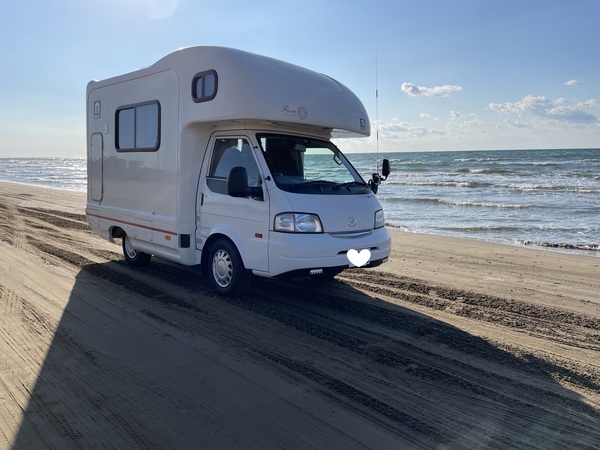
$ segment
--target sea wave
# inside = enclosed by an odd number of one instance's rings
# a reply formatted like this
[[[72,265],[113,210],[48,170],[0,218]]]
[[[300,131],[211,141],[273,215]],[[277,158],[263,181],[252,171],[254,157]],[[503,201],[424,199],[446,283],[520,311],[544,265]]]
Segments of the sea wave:
[[[500,174],[502,175],[514,173],[513,171],[505,169],[497,168],[474,168],[465,167],[461,168],[454,169],[456,173],[462,173],[485,174]]]
[[[446,204],[451,206],[472,207],[496,208],[509,209],[522,209],[535,207],[535,205],[528,205],[514,204],[502,203],[484,202],[480,202],[443,200],[438,200],[438,202],[442,204]]]
[[[38,186],[43,186],[67,190],[84,191],[87,189],[87,172],[86,159],[78,157],[45,157],[43,158],[0,158],[0,180]]]
[[[472,233],[515,233],[524,231],[522,227],[514,226],[478,226],[464,227],[460,226],[452,227],[451,226],[445,227],[441,226],[436,228],[436,229],[449,232]]]
[[[576,229],[561,227],[544,227],[528,226],[506,225],[498,225],[464,226],[457,225],[459,226],[439,226],[435,229],[450,232],[456,232],[474,234],[501,233],[526,234],[532,233],[535,234],[547,234],[558,235],[566,233],[578,233],[589,232],[590,230],[582,228]],[[571,244],[574,245],[589,245],[587,244]]]
[[[385,224],[386,227],[391,228],[397,229],[402,231],[411,232],[411,230],[407,227],[403,225],[397,223],[389,222],[386,221]]]
[[[409,198],[387,197],[380,197],[381,200],[387,203],[404,203],[437,204],[461,207],[476,207],[491,208],[514,209],[523,209],[536,207],[536,205],[511,204],[507,203],[483,202],[474,201],[454,200],[431,198]]]
[[[479,158],[473,157],[471,158],[457,158],[453,159],[453,161],[462,163],[467,162],[479,162],[477,163],[484,162],[497,162],[502,161],[502,159],[497,157],[491,157]]]
[[[393,186],[420,186],[443,187],[475,188],[481,188],[490,187],[494,185],[493,183],[484,182],[466,181],[454,180],[438,181],[434,180],[430,181],[401,181],[393,180],[385,183],[386,185]]]
[[[535,246],[539,247],[556,249],[573,250],[593,251],[596,252],[600,251],[600,244],[576,244],[562,243],[540,242],[535,242],[527,240],[519,240],[518,243],[525,246]]]
[[[540,191],[553,192],[560,192],[578,194],[600,194],[600,188],[584,186],[577,186],[553,185],[524,183],[518,184],[498,184],[499,187],[526,192]]]

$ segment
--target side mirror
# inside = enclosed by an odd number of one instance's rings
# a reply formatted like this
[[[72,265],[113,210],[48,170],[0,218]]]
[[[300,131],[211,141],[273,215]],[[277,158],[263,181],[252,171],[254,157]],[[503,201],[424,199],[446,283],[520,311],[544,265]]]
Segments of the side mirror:
[[[391,171],[390,167],[390,163],[388,159],[383,159],[382,164],[382,179],[385,181],[390,173]]]
[[[262,199],[263,193],[261,187],[249,187],[246,167],[238,166],[232,168],[227,180],[227,193],[233,197],[246,198],[250,197]]]

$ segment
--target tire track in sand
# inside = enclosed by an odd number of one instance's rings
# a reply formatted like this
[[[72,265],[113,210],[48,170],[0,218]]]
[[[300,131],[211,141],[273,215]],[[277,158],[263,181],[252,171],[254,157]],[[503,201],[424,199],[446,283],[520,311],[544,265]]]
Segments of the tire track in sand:
[[[484,323],[504,313],[502,327],[558,338],[546,325],[552,324],[567,335],[577,327],[590,335],[595,325],[586,315],[559,315],[560,310],[531,309],[528,305],[480,295],[371,271],[364,277],[360,271],[345,272],[336,282],[315,284],[259,280],[244,300],[217,299],[195,271],[158,260],[142,270],[132,270],[119,263],[106,263],[111,254],[92,255],[80,242],[66,248],[51,244],[37,236],[26,241],[56,264],[66,264],[95,279],[111,292],[132,292],[136,297],[130,305],[162,327],[191,336],[209,336],[238,354],[249,355],[262,366],[269,367],[308,390],[321,392],[339,404],[352,409],[369,421],[382,424],[402,436],[414,435],[414,445],[441,444],[470,447],[486,442],[493,446],[524,447],[551,435],[553,448],[575,445],[592,447],[591,443],[600,441],[597,409],[555,383],[550,374],[560,370],[554,363],[527,354],[521,359],[461,330],[381,300],[389,296],[433,310],[441,310]],[[584,368],[563,368],[582,389],[598,387],[598,373],[586,377]],[[564,342],[577,347],[581,342],[562,336]],[[470,313],[466,307],[485,312],[481,314]]]

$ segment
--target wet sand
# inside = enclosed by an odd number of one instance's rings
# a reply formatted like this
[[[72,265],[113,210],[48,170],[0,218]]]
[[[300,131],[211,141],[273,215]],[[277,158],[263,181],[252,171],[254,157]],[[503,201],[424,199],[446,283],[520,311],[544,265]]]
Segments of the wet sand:
[[[257,280],[246,297],[235,300],[215,296],[197,268],[183,267],[155,258],[147,268],[133,270],[124,263],[119,246],[103,241],[88,230],[84,214],[85,194],[0,182],[0,449],[109,447],[114,448],[547,448],[600,448],[600,258],[486,243],[473,240],[413,234],[393,230],[393,251],[389,262],[374,270],[362,269],[343,272],[333,282]]]

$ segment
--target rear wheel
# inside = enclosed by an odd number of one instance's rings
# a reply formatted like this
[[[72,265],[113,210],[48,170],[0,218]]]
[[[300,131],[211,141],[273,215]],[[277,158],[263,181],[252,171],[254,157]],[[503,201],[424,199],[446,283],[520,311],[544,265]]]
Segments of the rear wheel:
[[[208,260],[208,273],[211,284],[217,293],[224,296],[235,297],[243,296],[249,286],[252,274],[244,267],[241,257],[234,244],[225,239],[219,239],[211,245]]]
[[[122,240],[122,244],[124,257],[127,263],[131,266],[139,267],[147,265],[151,259],[152,255],[147,253],[141,252],[135,249],[132,244],[131,240],[128,235],[125,235]]]

